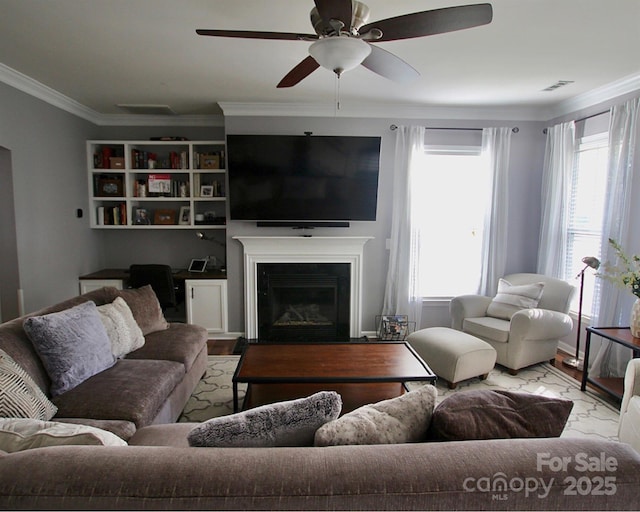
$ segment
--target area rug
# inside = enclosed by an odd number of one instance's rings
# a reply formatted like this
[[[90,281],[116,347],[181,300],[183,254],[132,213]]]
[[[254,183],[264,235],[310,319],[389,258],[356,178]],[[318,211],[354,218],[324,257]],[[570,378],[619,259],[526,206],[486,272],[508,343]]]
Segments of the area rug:
[[[545,394],[570,399],[575,403],[562,437],[593,437],[616,440],[619,414],[617,409],[591,391],[584,393],[580,391],[580,384],[549,364],[544,363],[522,370],[515,376],[510,375],[506,370],[498,366],[492,370],[486,380],[472,379],[460,383],[455,390],[450,390],[444,382],[438,381],[436,385],[438,392],[438,403],[451,394],[468,390],[489,389],[498,389]],[[240,357],[232,356],[209,356],[207,371],[190,398],[179,420],[183,422],[200,422],[215,417],[231,414],[233,409],[232,377]],[[245,396],[246,384],[238,386],[240,401]],[[409,389],[421,384],[409,383]]]

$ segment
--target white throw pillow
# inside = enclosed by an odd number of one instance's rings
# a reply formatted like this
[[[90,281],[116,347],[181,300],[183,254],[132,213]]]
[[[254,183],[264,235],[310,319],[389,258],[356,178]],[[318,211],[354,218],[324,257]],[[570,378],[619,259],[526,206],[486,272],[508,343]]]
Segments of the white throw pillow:
[[[127,446],[126,442],[114,434],[98,428],[82,425],[40,421],[32,419],[16,418],[1,418],[0,423],[0,450],[10,453],[35,448],[65,445],[92,445],[115,446]]]
[[[10,418],[31,418],[45,421],[50,419],[57,413],[57,407],[52,403],[24,369],[17,364],[8,354],[0,349],[0,416]]]
[[[112,351],[115,357],[120,358],[144,345],[145,341],[142,331],[133,316],[131,309],[123,298],[117,297],[112,303],[98,306],[98,311],[111,343]]]
[[[544,284],[542,282],[524,285],[514,285],[503,279],[499,279],[497,294],[487,309],[487,315],[493,317],[508,320],[519,310],[537,307],[543,292]]]

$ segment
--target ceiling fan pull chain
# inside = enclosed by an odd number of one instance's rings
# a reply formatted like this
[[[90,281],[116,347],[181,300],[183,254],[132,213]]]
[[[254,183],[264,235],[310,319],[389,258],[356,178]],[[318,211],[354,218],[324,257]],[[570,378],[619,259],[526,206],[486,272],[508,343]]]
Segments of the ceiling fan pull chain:
[[[335,77],[335,83],[334,92],[335,100],[334,117],[337,116],[338,111],[341,109],[340,102],[340,76],[336,72]]]

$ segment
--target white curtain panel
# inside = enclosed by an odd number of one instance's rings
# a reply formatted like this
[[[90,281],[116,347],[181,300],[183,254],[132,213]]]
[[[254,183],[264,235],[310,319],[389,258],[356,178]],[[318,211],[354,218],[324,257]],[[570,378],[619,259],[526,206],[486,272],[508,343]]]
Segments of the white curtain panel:
[[[571,174],[574,166],[575,152],[575,122],[571,121],[548,128],[546,142],[542,184],[542,214],[539,243],[537,273],[558,278],[563,278],[563,269],[565,256],[567,252],[567,233],[569,202],[565,199],[569,197],[571,182]]]
[[[425,128],[420,126],[399,126],[397,130],[394,169],[393,202],[390,256],[383,307],[383,315],[408,315],[410,321],[415,321],[416,329],[420,328],[422,300],[418,293],[419,275],[419,234],[412,220],[412,200],[411,195],[412,175],[419,170],[417,165],[424,150],[425,140]]]
[[[479,293],[483,295],[491,296],[495,295],[499,278],[504,276],[506,265],[507,243],[507,227],[509,203],[508,198],[508,175],[510,148],[512,130],[507,127],[483,128],[482,151],[488,163],[492,177],[491,199],[488,205],[485,220],[482,256],[482,269]]]
[[[625,248],[631,247],[632,235],[629,228],[632,199],[638,200],[631,197],[634,162],[634,152],[638,150],[638,119],[640,108],[640,98],[635,98],[612,108],[609,132],[609,151],[606,201],[603,222],[603,234],[602,245],[603,261],[615,263],[615,255],[608,242],[608,238],[613,238]],[[620,290],[607,281],[603,280],[595,326],[629,325],[631,307],[635,299],[629,290]],[[591,371],[594,375],[602,377],[623,377],[627,363],[631,356],[631,350],[604,340],[591,366]]]

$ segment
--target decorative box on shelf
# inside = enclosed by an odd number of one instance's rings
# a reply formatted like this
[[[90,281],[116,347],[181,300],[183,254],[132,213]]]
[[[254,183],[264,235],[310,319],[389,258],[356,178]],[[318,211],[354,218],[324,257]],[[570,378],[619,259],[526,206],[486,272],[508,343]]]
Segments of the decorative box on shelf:
[[[124,169],[125,165],[124,157],[110,157],[109,160],[111,169]]]

